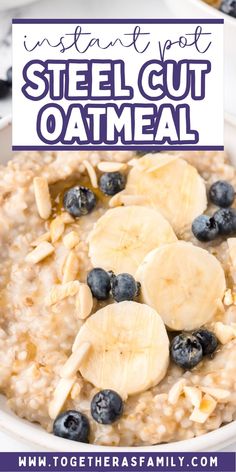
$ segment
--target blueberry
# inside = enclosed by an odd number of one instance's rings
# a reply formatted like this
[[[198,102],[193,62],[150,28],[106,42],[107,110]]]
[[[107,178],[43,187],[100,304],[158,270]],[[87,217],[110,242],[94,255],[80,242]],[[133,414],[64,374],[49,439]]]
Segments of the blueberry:
[[[183,333],[173,338],[170,349],[172,359],[176,364],[185,369],[191,369],[197,365],[202,359],[203,355],[203,350],[200,342],[194,335]]]
[[[8,86],[12,86],[12,67],[9,67],[7,71],[7,82]]]
[[[209,355],[213,353],[216,349],[218,345],[218,341],[214,333],[205,329],[200,329],[194,332],[193,331],[193,336],[195,336],[201,344],[203,352],[203,355]]]
[[[53,427],[53,435],[57,436],[75,441],[79,441],[84,443],[88,443],[89,439],[90,427],[88,418],[83,414],[77,411],[73,410],[69,410],[58,415],[54,422]]]
[[[222,0],[220,6],[220,11],[233,17],[236,18],[236,0]]]
[[[0,98],[3,98],[7,96],[9,92],[9,89],[7,81],[0,79]]]
[[[89,273],[87,277],[87,283],[90,288],[93,295],[93,296],[99,300],[104,300],[108,298],[109,298],[109,294],[111,289],[111,275],[108,274],[104,269],[100,268],[93,268]]]
[[[112,297],[116,300],[114,301],[121,302],[127,300],[134,300],[135,297],[139,294],[140,288],[140,283],[135,281],[134,277],[131,275],[127,273],[123,273],[116,276],[114,274],[111,278],[111,289]]]
[[[195,237],[199,240],[203,242],[211,241],[215,239],[218,236],[219,232],[218,224],[216,223],[215,219],[206,215],[201,215],[194,219],[194,220],[192,224],[192,231]]]
[[[122,399],[119,394],[112,390],[105,389],[99,392],[93,397],[91,404],[91,415],[95,421],[101,424],[110,424],[114,422],[122,415],[123,409],[123,403]]]
[[[234,200],[235,194],[235,193],[234,189],[232,185],[226,181],[221,180],[216,182],[210,187],[209,194],[209,198],[212,203],[220,207],[221,207],[225,208],[231,206]]]
[[[100,178],[99,182],[99,186],[102,192],[107,195],[112,196],[124,189],[125,187],[126,180],[124,176],[119,172],[110,172],[108,173],[104,173]]]
[[[65,210],[71,214],[72,216],[77,217],[88,214],[94,209],[96,202],[96,198],[93,192],[89,189],[85,187],[80,186],[76,186],[69,189],[64,195],[63,201]]]
[[[218,225],[219,229],[219,233],[222,235],[229,235],[235,232],[236,232],[236,210],[233,208],[229,208],[225,209],[220,209],[215,212],[213,216],[213,218]]]

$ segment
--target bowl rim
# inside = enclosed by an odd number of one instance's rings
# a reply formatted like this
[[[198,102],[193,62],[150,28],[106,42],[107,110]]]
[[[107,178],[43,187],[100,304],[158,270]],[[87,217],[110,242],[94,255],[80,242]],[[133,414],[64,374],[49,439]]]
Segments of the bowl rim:
[[[141,446],[112,446],[88,444],[66,440],[55,436],[51,433],[44,430],[38,425],[37,426],[24,419],[17,416],[14,413],[1,410],[0,423],[0,430],[17,438],[22,441],[50,451],[61,452],[73,452],[77,451],[92,452],[103,452],[107,451],[112,452],[135,452],[177,452],[216,451],[225,447],[231,444],[235,441],[236,425],[236,420],[217,429],[196,437],[192,438],[164,444]]]
[[[234,443],[236,434],[236,420],[217,429],[193,438],[163,444],[143,446],[131,446],[127,447],[119,446],[111,446],[88,444],[67,440],[57,437],[41,428],[40,425],[33,424],[26,420],[19,417],[7,408],[7,410],[1,408],[2,404],[6,403],[6,396],[0,395],[1,402],[0,411],[0,430],[14,437],[23,442],[35,445],[37,448],[42,448],[48,451],[61,452],[74,452],[78,451],[103,452],[107,451],[114,452],[124,451],[131,452],[145,452],[176,452],[215,451]],[[11,125],[11,114],[0,120],[0,132]],[[236,117],[229,114],[225,114],[225,120],[236,128]],[[200,0],[190,0],[197,3]]]

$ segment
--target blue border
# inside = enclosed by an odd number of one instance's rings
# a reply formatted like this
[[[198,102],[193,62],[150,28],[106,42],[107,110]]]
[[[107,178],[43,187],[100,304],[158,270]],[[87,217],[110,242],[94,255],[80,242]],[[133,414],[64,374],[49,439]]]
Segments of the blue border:
[[[0,471],[3,472],[63,472],[98,472],[107,470],[109,472],[125,472],[129,471],[138,472],[169,472],[170,470],[190,472],[235,472],[235,452],[167,452],[155,452],[147,450],[148,446],[144,447],[145,451],[141,452],[136,452],[135,447],[133,452],[118,451],[96,452],[79,450],[79,444],[78,449],[73,453],[63,452],[0,452]],[[67,466],[62,466],[62,458],[67,458]],[[100,459],[101,466],[96,466],[96,459]],[[181,465],[180,463],[180,454],[183,457]],[[201,462],[204,457],[205,465]],[[73,458],[74,464],[72,464],[71,458]],[[131,463],[134,458],[135,464]],[[113,463],[113,458],[117,461]],[[21,458],[21,463],[18,459]]]
[[[137,23],[144,24],[198,24],[220,24],[224,23],[224,19],[168,19],[164,18],[156,19],[103,19],[38,19],[30,19],[12,18],[12,24],[74,24],[78,23],[85,24],[92,24],[101,23],[105,24],[107,23],[114,24],[118,23],[129,24],[133,24]]]
[[[212,146],[208,145],[209,146],[193,146],[195,145],[189,146],[182,145],[177,146],[173,145],[163,146],[154,146],[156,145],[148,146],[134,146],[136,145],[128,146],[125,145],[121,146],[115,146],[93,145],[89,145],[73,146],[75,145],[67,146],[60,145],[50,146],[21,146],[16,145],[12,146],[12,151],[29,151],[27,150],[40,151],[47,150],[51,151],[58,150],[77,151],[98,150],[106,150],[110,151],[119,150],[124,151],[128,150],[139,151],[161,151],[165,150],[184,151],[192,151],[196,150],[211,151],[213,150],[218,151],[223,151],[225,146],[220,146],[216,145]]]
[[[138,23],[143,24],[223,24],[225,19],[189,19],[185,18],[175,19],[168,19],[164,18],[154,19],[153,18],[147,19],[75,19],[50,19],[34,18],[32,19],[12,18],[12,24],[75,24],[79,23],[84,24],[134,24]],[[123,145],[125,146],[98,146],[94,145],[80,146],[62,146],[20,146],[16,145],[11,147],[13,151],[23,151],[27,150],[40,151],[47,150],[51,151],[56,150],[72,150],[77,151],[82,150],[119,150],[123,151],[127,150],[142,151],[150,151],[154,150],[158,151],[169,150],[180,151],[201,150],[206,151],[208,150],[223,151],[225,146],[193,146],[177,145],[157,146],[154,145],[150,146],[134,146],[136,145],[129,146]]]

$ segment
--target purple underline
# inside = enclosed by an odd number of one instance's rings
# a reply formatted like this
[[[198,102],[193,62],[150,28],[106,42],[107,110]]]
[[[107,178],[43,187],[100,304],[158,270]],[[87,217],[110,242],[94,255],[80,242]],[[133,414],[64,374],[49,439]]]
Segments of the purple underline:
[[[143,24],[216,24],[220,24],[224,23],[224,19],[167,19],[163,18],[157,19],[37,19],[25,19],[13,18],[12,21],[13,24],[49,24],[75,24],[79,23],[84,24],[98,24],[102,23],[107,24],[114,24],[118,23],[129,24],[134,24],[138,23]]]
[[[63,150],[68,151],[98,150],[96,151],[103,150],[117,150],[124,151],[128,150],[139,151],[154,151],[152,150],[159,151],[167,150],[182,151],[195,151],[193,150],[200,151],[223,151],[225,146],[220,146],[216,145],[212,146],[208,145],[209,146],[174,146],[176,145],[170,146],[117,146],[104,146],[100,145],[96,146],[83,145],[79,146],[56,146],[58,145],[52,146],[23,146],[13,145],[12,148],[13,151],[26,151],[30,150],[35,151],[44,151],[44,150],[48,151]]]

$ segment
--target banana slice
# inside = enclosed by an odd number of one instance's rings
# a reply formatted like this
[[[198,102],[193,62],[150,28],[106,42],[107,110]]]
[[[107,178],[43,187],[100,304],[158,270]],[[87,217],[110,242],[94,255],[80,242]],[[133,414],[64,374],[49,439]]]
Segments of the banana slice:
[[[113,270],[115,273],[128,272],[133,275],[146,254],[153,249],[161,245],[171,243],[177,240],[173,230],[167,220],[156,210],[150,208],[139,206],[130,206],[126,207],[118,207],[107,211],[96,223],[88,238],[89,244],[89,253],[93,266],[102,267],[108,270]]]
[[[76,345],[73,350],[87,341],[91,345],[89,353],[80,367],[80,371],[83,377],[99,389],[107,388],[116,390],[125,398],[129,395],[143,391],[159,383],[165,375],[169,364],[169,341],[163,321],[154,309],[146,305],[129,301],[108,305],[89,317],[81,328],[76,339]]]
[[[157,310],[167,327],[174,330],[191,330],[199,328],[213,317],[217,310],[220,300],[222,300],[226,286],[224,272],[219,261],[215,257],[205,250],[183,241],[178,242],[159,248],[149,253],[146,257],[136,273],[136,277],[141,283],[141,296],[143,301]]]
[[[205,184],[195,168],[189,164],[184,160],[172,155],[166,154],[149,154],[139,159],[136,165],[131,169],[129,173],[125,190],[116,196],[119,200],[119,195],[129,195],[144,196],[146,201],[141,204],[153,207],[160,211],[163,215],[170,223],[178,235],[191,224],[194,218],[204,212],[207,206],[207,200]]]

